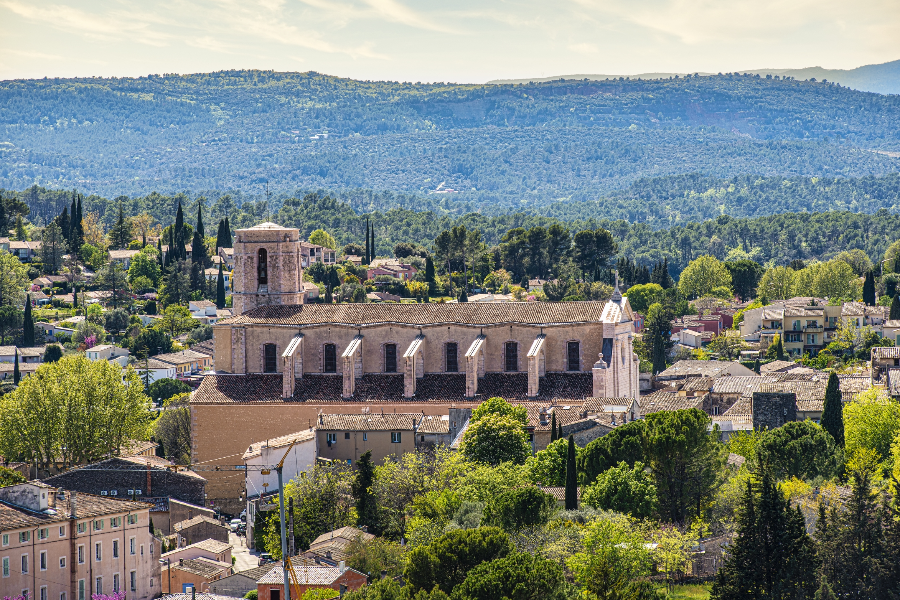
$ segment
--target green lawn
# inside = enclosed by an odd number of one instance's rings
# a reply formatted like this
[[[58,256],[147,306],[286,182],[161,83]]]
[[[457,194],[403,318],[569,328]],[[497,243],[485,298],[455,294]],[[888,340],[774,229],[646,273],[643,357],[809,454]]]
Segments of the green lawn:
[[[707,600],[710,596],[711,584],[688,584],[684,585],[676,585],[670,594],[665,597],[675,600]],[[657,591],[665,593],[666,589],[665,583],[657,586]]]

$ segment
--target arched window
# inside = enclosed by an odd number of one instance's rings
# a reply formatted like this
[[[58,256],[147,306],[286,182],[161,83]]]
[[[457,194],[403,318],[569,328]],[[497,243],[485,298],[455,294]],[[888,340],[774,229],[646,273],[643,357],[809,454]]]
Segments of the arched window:
[[[505,371],[510,372],[518,372],[518,356],[517,354],[518,346],[517,342],[506,342],[505,347]]]
[[[277,373],[277,352],[276,345],[270,343],[263,346],[264,352],[264,373]]]
[[[326,373],[336,373],[337,369],[337,365],[336,348],[335,344],[324,344],[324,352],[323,371]]]
[[[267,249],[261,248],[258,252],[258,264],[257,268],[258,274],[258,286],[267,285]]]
[[[397,373],[397,348],[396,344],[385,344],[384,349],[384,371],[387,373]]]

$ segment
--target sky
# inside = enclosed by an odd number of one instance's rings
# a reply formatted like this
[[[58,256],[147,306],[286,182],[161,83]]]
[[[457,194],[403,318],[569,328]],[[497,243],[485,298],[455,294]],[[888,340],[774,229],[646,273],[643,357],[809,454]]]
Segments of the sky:
[[[653,72],[729,72],[747,69],[821,67],[845,69],[900,59],[900,0],[0,0],[0,79],[90,76],[138,76],[154,73],[191,73],[246,68],[316,72],[368,80],[477,83],[496,79],[578,74],[626,75]]]

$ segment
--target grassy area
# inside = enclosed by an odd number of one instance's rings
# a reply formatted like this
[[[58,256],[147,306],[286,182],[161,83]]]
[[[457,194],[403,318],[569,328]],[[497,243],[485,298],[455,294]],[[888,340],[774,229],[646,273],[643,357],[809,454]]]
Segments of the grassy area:
[[[672,592],[665,597],[674,600],[707,600],[710,596],[712,584],[696,584],[674,585]],[[658,592],[666,593],[666,587],[664,583],[657,587]]]

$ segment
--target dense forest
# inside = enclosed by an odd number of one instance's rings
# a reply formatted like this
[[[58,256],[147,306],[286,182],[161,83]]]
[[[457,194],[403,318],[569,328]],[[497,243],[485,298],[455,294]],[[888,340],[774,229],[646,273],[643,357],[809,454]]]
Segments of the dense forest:
[[[374,225],[376,255],[391,256],[395,245],[402,242],[429,247],[441,233],[459,225],[480,232],[482,241],[490,247],[499,245],[511,229],[560,224],[573,233],[601,228],[609,230],[618,245],[617,255],[648,267],[666,259],[673,278],[694,258],[708,253],[721,259],[751,258],[761,264],[787,265],[794,260],[828,260],[844,250],[861,249],[876,263],[900,236],[900,219],[884,207],[870,214],[852,212],[863,209],[857,204],[848,204],[843,211],[799,212],[750,217],[733,217],[729,215],[657,229],[649,223],[633,223],[626,220],[566,215],[566,219],[519,212],[491,215],[472,213],[458,215],[438,210],[399,208],[358,211],[346,201],[317,193],[272,202],[244,200],[240,203],[229,194],[213,198],[155,194],[111,199],[98,196],[84,196],[84,215],[95,213],[107,231],[116,224],[120,201],[126,215],[150,214],[151,221],[164,227],[174,222],[179,201],[183,203],[186,216],[196,215],[200,203],[207,222],[214,223],[227,216],[233,229],[252,226],[266,220],[299,228],[304,238],[320,227],[332,234],[340,247],[349,243],[365,244],[365,222]],[[0,192],[11,202],[16,199],[28,206],[28,218],[40,226],[60,213],[72,200],[72,193],[33,187],[21,192]],[[641,202],[658,210],[660,202],[677,192],[648,183],[645,188],[633,186],[630,193],[646,194]],[[777,184],[765,181],[748,189],[743,206],[750,213],[764,212],[762,208],[752,208],[754,201],[763,207],[767,189]],[[868,181],[853,190],[862,198],[864,189],[885,191],[897,177]],[[813,196],[816,184],[808,180],[789,184]],[[739,194],[725,190],[723,197]],[[789,187],[784,180],[777,186]],[[577,204],[564,204],[568,210]],[[848,182],[838,180],[838,187]],[[812,208],[825,208],[813,203]]]
[[[394,192],[450,196],[480,207],[526,208],[561,200],[593,200],[642,178],[697,172],[722,179],[739,175],[857,177],[897,172],[900,134],[894,125],[900,117],[900,97],[865,93],[828,83],[737,74],[660,80],[560,81],[510,85],[466,85],[355,81],[308,72],[232,71],[205,74],[115,78],[19,80],[0,82],[0,186],[21,190],[35,183],[54,188],[65,187],[106,195],[209,190],[235,190],[260,197],[267,181],[273,191],[367,189]]]

